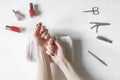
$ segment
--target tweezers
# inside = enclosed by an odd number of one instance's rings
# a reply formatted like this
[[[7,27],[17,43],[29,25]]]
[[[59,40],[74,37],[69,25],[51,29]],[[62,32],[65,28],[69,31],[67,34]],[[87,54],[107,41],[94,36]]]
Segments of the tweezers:
[[[95,58],[103,64],[103,65],[108,66],[104,61],[94,54],[90,51],[87,52],[89,53]]]

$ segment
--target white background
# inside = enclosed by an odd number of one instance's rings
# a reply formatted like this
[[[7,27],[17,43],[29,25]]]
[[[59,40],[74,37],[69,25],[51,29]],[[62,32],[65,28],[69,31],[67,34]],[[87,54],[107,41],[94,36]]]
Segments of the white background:
[[[28,63],[26,60],[26,43],[28,38],[33,35],[34,31],[35,31],[35,27],[38,22],[42,22],[48,28],[52,35],[57,35],[55,36],[63,35],[67,35],[71,36],[74,41],[75,47],[74,45],[75,51],[75,61],[74,63],[78,73],[82,76],[83,79],[88,80],[120,80],[120,63],[119,65],[120,57],[120,37],[119,39],[120,31],[120,23],[119,25],[120,17],[120,0],[37,0],[0,0],[0,80],[36,80],[37,70],[37,64],[35,63]],[[40,15],[34,18],[30,18],[29,15],[29,2],[33,2],[39,5],[39,9],[42,13]],[[90,29],[93,25],[88,23],[90,22],[94,22],[94,21],[98,22],[102,22],[111,23],[111,25],[109,26],[101,26],[98,33],[95,32],[95,29]],[[18,33],[7,30],[5,28],[6,25],[14,25],[20,27],[26,28],[26,31],[22,33]],[[25,15],[25,19],[21,21],[17,21],[12,10],[12,9],[17,10],[24,14]],[[91,13],[83,13],[82,11],[88,10],[95,6],[100,8],[100,14],[98,15],[94,15]],[[97,34],[98,35],[102,35],[107,37],[114,41],[112,42],[114,43],[110,44],[96,39]],[[98,56],[108,64],[107,68],[106,66],[105,66],[88,53],[88,49],[89,50]]]

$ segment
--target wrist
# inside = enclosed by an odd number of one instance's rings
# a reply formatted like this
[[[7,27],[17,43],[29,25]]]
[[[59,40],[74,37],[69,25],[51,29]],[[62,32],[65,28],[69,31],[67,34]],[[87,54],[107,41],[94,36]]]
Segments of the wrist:
[[[59,68],[63,68],[64,64],[65,65],[67,61],[64,57],[59,63],[59,65],[58,63]]]

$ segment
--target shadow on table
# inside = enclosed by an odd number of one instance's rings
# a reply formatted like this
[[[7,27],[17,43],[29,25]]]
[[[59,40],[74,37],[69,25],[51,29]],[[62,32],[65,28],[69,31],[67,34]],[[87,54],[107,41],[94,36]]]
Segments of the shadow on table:
[[[75,40],[77,39],[73,40],[74,50],[74,63],[76,72],[78,73],[80,77],[82,77],[83,80],[96,80],[94,79],[93,78],[88,72],[85,68],[85,67],[83,63],[83,55],[82,51],[83,49],[82,45],[81,40]]]
[[[40,8],[40,5],[39,4],[35,4],[34,7],[35,7],[36,15],[37,16],[41,15],[42,14],[39,8]]]
[[[83,51],[82,53],[83,47],[80,39],[72,39],[74,51],[74,57],[73,64],[71,64],[76,66],[73,66],[75,70],[82,79],[83,80],[95,80],[91,74],[89,73],[85,67],[83,60]],[[60,37],[61,36],[65,36],[67,35],[59,34],[55,33],[57,34],[52,36],[55,36]],[[68,58],[68,60],[69,60],[69,59]]]

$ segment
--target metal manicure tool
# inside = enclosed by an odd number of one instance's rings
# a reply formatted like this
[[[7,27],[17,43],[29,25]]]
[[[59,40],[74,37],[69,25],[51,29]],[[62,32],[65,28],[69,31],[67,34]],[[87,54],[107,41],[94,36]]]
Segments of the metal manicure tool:
[[[106,23],[96,22],[90,22],[90,24],[96,24],[92,27],[90,28],[92,29],[96,27],[96,33],[98,33],[98,29],[101,25],[102,26],[110,25],[110,23]]]
[[[108,66],[104,61],[94,54],[90,51],[87,52],[89,53],[95,58],[103,64],[103,65]]]
[[[97,39],[110,43],[112,43],[112,40],[109,39],[103,36],[97,36]]]
[[[93,7],[92,10],[82,11],[85,12],[93,12],[94,15],[98,15],[100,12],[99,13],[99,8],[97,7]]]

